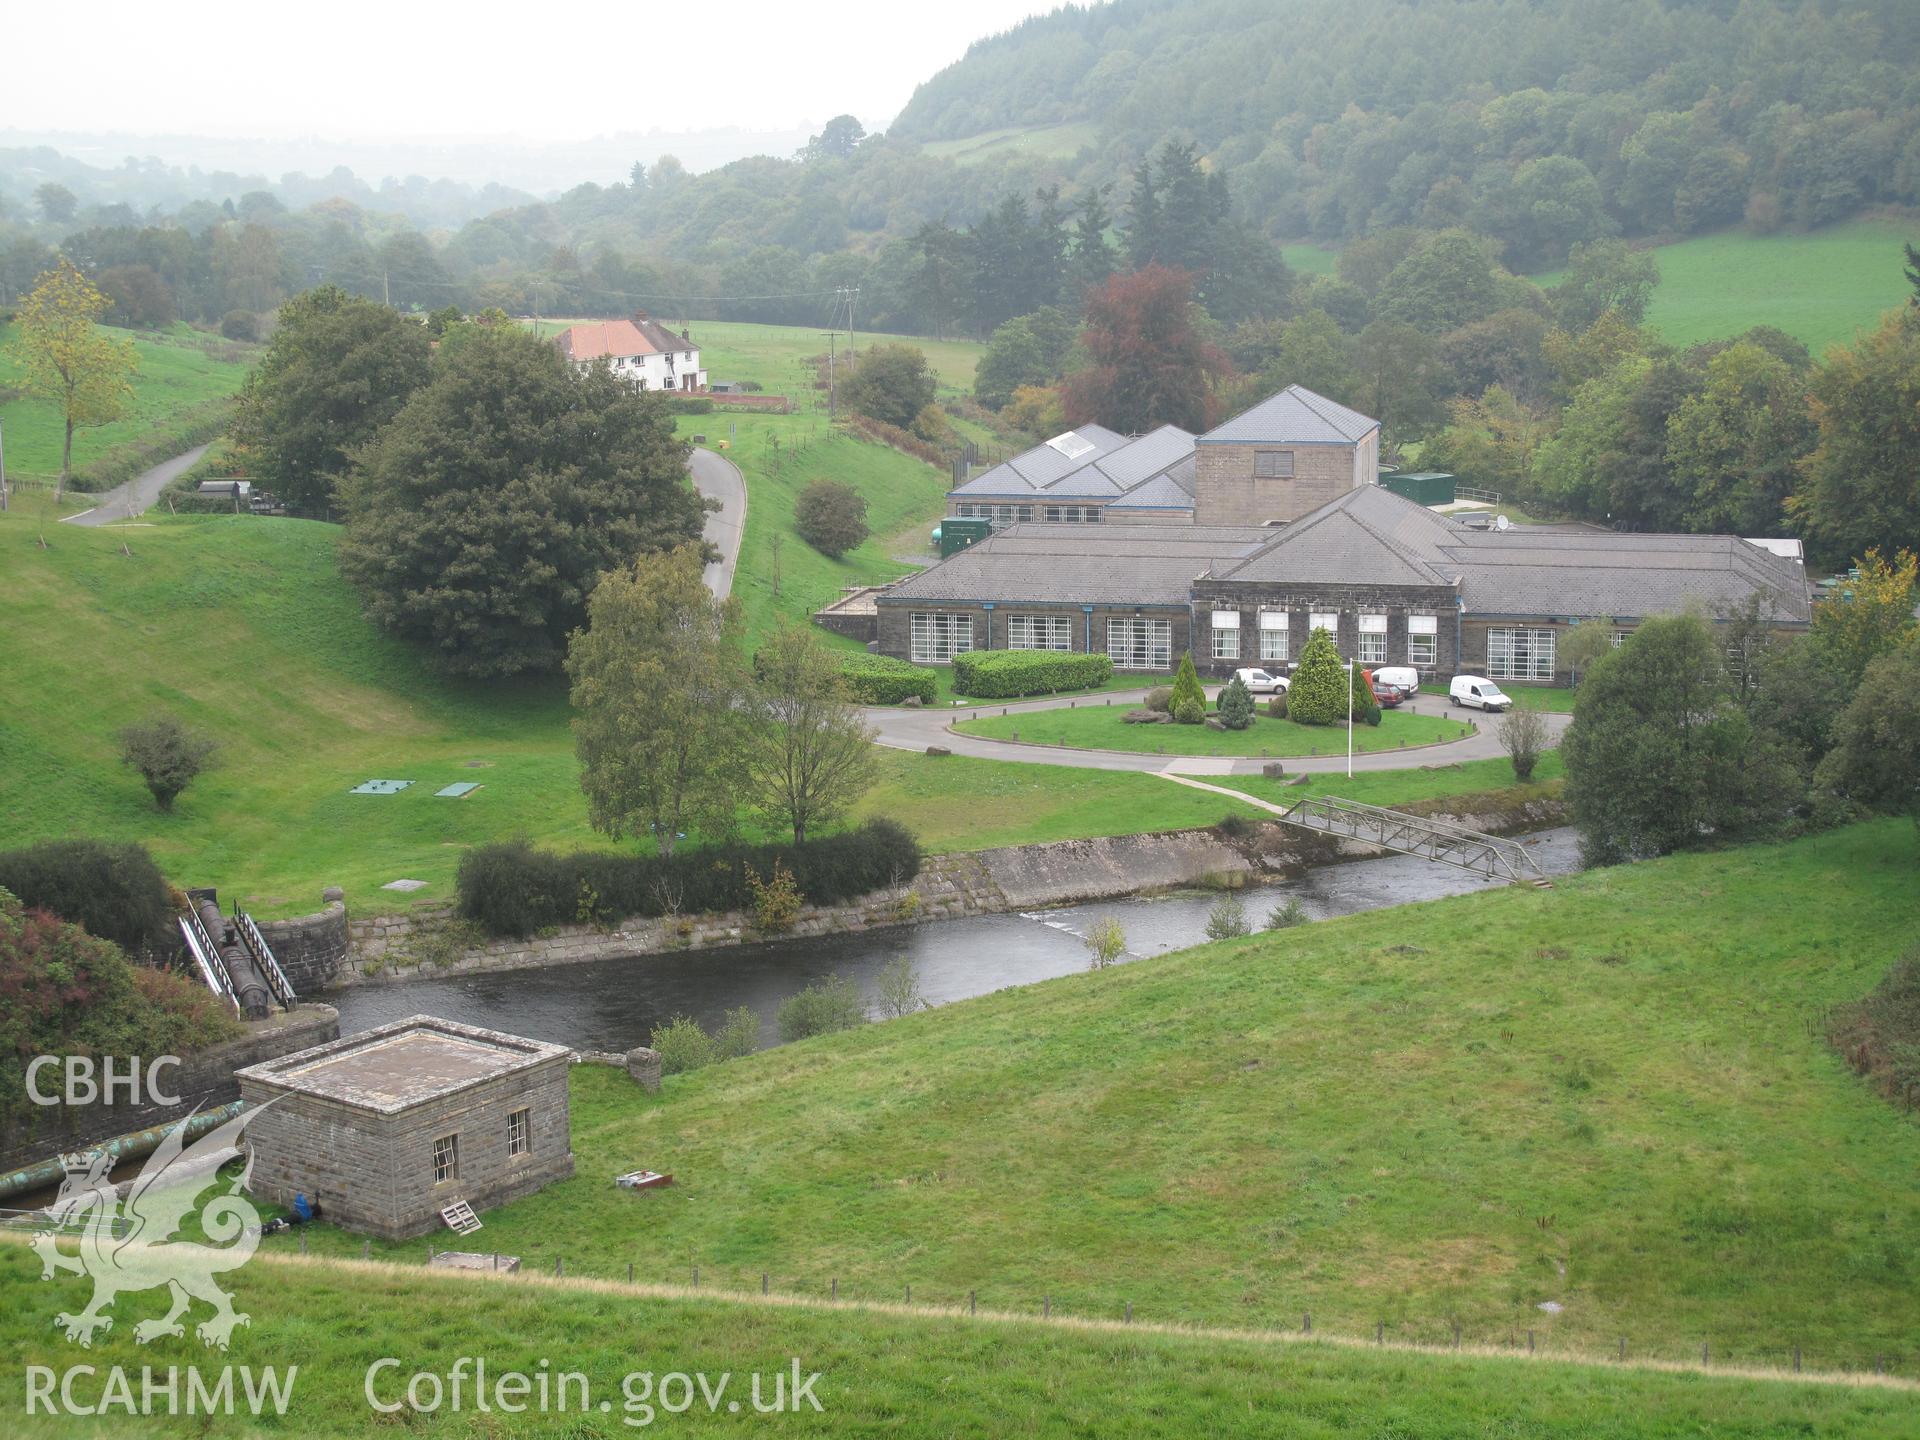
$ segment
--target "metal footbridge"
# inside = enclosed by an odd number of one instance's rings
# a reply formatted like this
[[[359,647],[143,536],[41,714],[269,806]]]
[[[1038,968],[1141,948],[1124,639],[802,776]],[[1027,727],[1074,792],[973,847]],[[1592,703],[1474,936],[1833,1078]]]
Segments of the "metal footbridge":
[[[189,954],[202,982],[247,1019],[265,1019],[275,1003],[288,1012],[298,1007],[298,997],[252,917],[236,907],[231,917],[223,917],[213,890],[191,890],[187,910],[179,917],[179,926]]]
[[[1326,835],[1359,841],[1387,850],[1447,864],[1494,879],[1549,889],[1550,883],[1524,845],[1514,840],[1482,833],[1447,821],[1332,797],[1309,797],[1274,812],[1278,821]]]

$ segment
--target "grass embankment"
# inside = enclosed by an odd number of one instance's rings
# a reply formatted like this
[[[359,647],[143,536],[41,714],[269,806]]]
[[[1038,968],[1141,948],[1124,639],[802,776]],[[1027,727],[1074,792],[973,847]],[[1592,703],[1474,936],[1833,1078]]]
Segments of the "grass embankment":
[[[1530,784],[1516,784],[1510,760],[1503,758],[1447,763],[1396,771],[1358,771],[1351,779],[1339,773],[1314,773],[1273,781],[1260,776],[1206,776],[1208,784],[1240,791],[1271,803],[1288,804],[1305,797],[1336,796],[1362,803],[1389,806],[1402,806],[1435,799],[1463,797],[1463,810],[1473,808],[1476,799],[1489,808],[1504,810],[1531,800],[1557,798],[1565,773],[1557,750],[1549,750],[1540,757]]]
[[[207,413],[206,407],[235,395],[243,385],[255,348],[178,326],[165,333],[104,330],[115,339],[132,339],[140,363],[133,379],[133,398],[124,417],[112,425],[76,431],[72,456],[76,480],[85,486],[90,470],[113,462],[117,451],[176,442],[182,451],[195,442],[183,432]],[[4,426],[8,476],[53,480],[59,473],[64,428],[59,407],[50,401],[22,397],[0,405],[0,425]],[[15,378],[3,357],[16,335],[12,327],[0,323],[0,385]]]
[[[582,1274],[675,1280],[697,1262],[705,1284],[823,1296],[837,1278],[842,1296],[952,1304],[976,1289],[982,1304],[1116,1318],[1129,1300],[1140,1319],[1291,1328],[1310,1310],[1317,1330],[1427,1342],[1510,1343],[1531,1328],[1556,1352],[1696,1357],[1703,1341],[1726,1363],[1788,1363],[1797,1344],[1815,1367],[1920,1367],[1920,1197],[1911,1178],[1920,1129],[1850,1071],[1821,1037],[1824,1010],[1871,989],[1920,924],[1920,835],[1902,821],[1862,825],[1796,843],[1679,858],[1315,924],[999,993],[670,1079],[651,1097],[615,1070],[581,1069],[574,1076],[576,1177],[486,1216],[485,1247]],[[675,1173],[675,1187],[643,1197],[615,1190],[609,1178],[638,1164]],[[358,1239],[321,1230],[316,1244],[357,1254]]]
[[[563,1433],[580,1438],[632,1434],[645,1419],[671,1433],[735,1433],[751,1411],[751,1375],[763,1376],[762,1402],[797,1357],[822,1408],[767,1419],[781,1433],[923,1437],[978,1435],[1306,1435],[1341,1440],[1417,1434],[1424,1440],[1477,1440],[1491,1434],[1618,1440],[1705,1433],[1732,1440],[1793,1436],[1888,1440],[1908,1434],[1913,1394],[1881,1387],[1801,1384],[1471,1354],[1437,1356],[1215,1335],[1181,1335],[1070,1324],[763,1303],[558,1281],[476,1279],[410,1267],[361,1267],[261,1258],[222,1280],[251,1319],[217,1361],[190,1336],[138,1346],[132,1323],[164,1309],[164,1290],[120,1297],[122,1320],[81,1353],[47,1324],[55,1309],[80,1309],[88,1287],[71,1275],[41,1285],[37,1261],[20,1246],[0,1246],[0,1334],[19,1366],[98,1366],[73,1388],[82,1405],[98,1399],[109,1366],[138,1377],[142,1366],[197,1365],[207,1378],[222,1365],[299,1369],[285,1416],[263,1421],[171,1415],[90,1420],[15,1414],[9,1433],[27,1437],[244,1434],[332,1437],[423,1428],[454,1438]],[[374,1373],[374,1395],[392,1405],[416,1371],[446,1376],[456,1359],[484,1357],[489,1374],[575,1372],[588,1381],[585,1413],[574,1381],[566,1415],[475,1410],[470,1366],[459,1412],[375,1414],[366,1399],[368,1369],[389,1356],[401,1365]],[[697,1389],[689,1414],[670,1414],[658,1404],[659,1376],[704,1372],[711,1388],[731,1372],[712,1419]],[[655,1388],[624,1390],[627,1375],[648,1372]],[[630,1395],[651,1399],[652,1412],[627,1407]]]
[[[1123,718],[1130,707],[1119,705],[1092,705],[1076,708],[1033,711],[958,721],[954,728],[966,734],[1069,748],[1200,756],[1289,757],[1346,753],[1347,726],[1307,726],[1258,714],[1252,726],[1242,731],[1217,731],[1202,725],[1128,725]],[[1368,753],[1456,740],[1471,732],[1471,722],[1389,710],[1383,713],[1380,726],[1353,726],[1354,753]]]

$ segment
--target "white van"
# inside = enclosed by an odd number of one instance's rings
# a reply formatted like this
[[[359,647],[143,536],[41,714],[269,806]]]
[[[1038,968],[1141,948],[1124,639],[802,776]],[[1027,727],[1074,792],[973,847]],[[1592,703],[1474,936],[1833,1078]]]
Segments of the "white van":
[[[1454,677],[1450,683],[1449,700],[1451,705],[1501,712],[1511,709],[1514,701],[1491,681],[1483,677],[1463,675]]]
[[[1382,685],[1393,687],[1409,698],[1418,693],[1420,684],[1419,673],[1416,668],[1408,666],[1375,668],[1371,673],[1376,693]]]

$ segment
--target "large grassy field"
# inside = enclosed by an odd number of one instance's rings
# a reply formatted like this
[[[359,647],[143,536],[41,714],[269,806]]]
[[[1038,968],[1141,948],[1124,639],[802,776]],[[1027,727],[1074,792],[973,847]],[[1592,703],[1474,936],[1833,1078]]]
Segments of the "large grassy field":
[[[1851,342],[1857,333],[1874,328],[1883,313],[1904,303],[1910,292],[1902,276],[1902,243],[1920,237],[1920,222],[1875,217],[1849,221],[1810,232],[1757,236],[1740,227],[1653,249],[1661,277],[1646,318],[1653,329],[1672,344],[1687,345],[1737,334],[1757,325],[1772,325],[1803,341],[1817,357],[1831,344]],[[1557,274],[1533,277],[1541,284],[1554,284]]]
[[[76,472],[108,457],[117,448],[161,438],[192,408],[236,394],[244,382],[254,349],[178,326],[166,333],[105,330],[114,339],[132,339],[138,356],[133,399],[124,418],[109,426],[76,431],[72,455]],[[4,426],[7,469],[10,475],[51,478],[59,473],[64,428],[59,407],[49,401],[19,397],[0,405],[0,426]],[[17,376],[7,356],[14,337],[12,327],[0,322],[0,395]]]
[[[1528,1329],[1557,1353],[1696,1358],[1703,1344],[1728,1364],[1787,1364],[1798,1345],[1811,1366],[1920,1370],[1920,1192],[1912,1183],[1920,1129],[1858,1079],[1820,1036],[1825,1011],[1872,988],[1920,925],[1920,835],[1892,820],[1788,844],[1678,858],[1335,920],[1019,988],[672,1078],[652,1097],[615,1070],[580,1069],[573,1078],[575,1178],[487,1215],[482,1244],[567,1273],[674,1281],[700,1265],[703,1285],[819,1295],[953,1304],[975,1290],[983,1306],[1116,1318],[1130,1301],[1141,1320],[1291,1328],[1309,1311],[1319,1331],[1432,1343],[1523,1343]],[[639,1165],[673,1172],[674,1188],[641,1197],[615,1190],[609,1177]],[[358,1239],[320,1231],[316,1244],[357,1254]]]
[[[1099,137],[1098,127],[1090,122],[1066,122],[1047,126],[1005,128],[984,132],[963,139],[926,142],[921,148],[928,155],[950,158],[960,164],[971,164],[996,154],[1023,154],[1049,158],[1070,159],[1086,147],[1095,144]]]
[[[1130,707],[1119,705],[1090,705],[1082,707],[987,716],[959,721],[954,727],[964,733],[1040,745],[1175,755],[1261,756],[1288,757],[1345,753],[1348,742],[1347,727],[1310,726],[1258,714],[1249,729],[1217,731],[1201,725],[1128,725],[1122,720]],[[1436,744],[1471,734],[1471,722],[1386,710],[1379,726],[1354,725],[1351,743],[1356,754]]]
[[[137,1345],[132,1322],[156,1314],[161,1291],[119,1298],[123,1319],[84,1352],[66,1343],[47,1322],[56,1310],[83,1306],[87,1287],[71,1275],[42,1285],[37,1262],[19,1245],[0,1246],[0,1336],[18,1368],[96,1366],[73,1386],[77,1404],[100,1400],[108,1367],[125,1367],[138,1395],[141,1366],[195,1365],[210,1382],[221,1365],[298,1370],[285,1416],[226,1418],[166,1414],[164,1398],[152,1418],[79,1419],[27,1413],[20,1393],[7,1432],[31,1440],[62,1440],[75,1434],[316,1437],[408,1433],[489,1440],[499,1436],[564,1435],[579,1440],[639,1433],[770,1433],[945,1440],[956,1435],[1217,1437],[1255,1435],[1321,1440],[1478,1440],[1500,1435],[1542,1440],[1643,1440],[1692,1434],[1731,1439],[1897,1440],[1910,1434],[1914,1394],[1898,1389],[1686,1374],[1469,1352],[1441,1355],[1350,1348],[1290,1338],[1195,1334],[1018,1319],[786,1304],[550,1279],[500,1280],[406,1267],[340,1265],[263,1255],[222,1281],[252,1319],[218,1358],[190,1337]],[[384,1358],[400,1364],[373,1372],[373,1395],[391,1406],[416,1371],[446,1376],[460,1357],[484,1359],[489,1374],[570,1372],[586,1378],[569,1386],[566,1414],[476,1409],[470,1363],[460,1409],[379,1415],[367,1403],[368,1371]],[[797,1360],[821,1409],[753,1420],[751,1376],[763,1376],[762,1403]],[[717,1411],[696,1390],[686,1414],[662,1408],[661,1376],[704,1373]],[[676,1380],[663,1391],[669,1405],[682,1405]]]

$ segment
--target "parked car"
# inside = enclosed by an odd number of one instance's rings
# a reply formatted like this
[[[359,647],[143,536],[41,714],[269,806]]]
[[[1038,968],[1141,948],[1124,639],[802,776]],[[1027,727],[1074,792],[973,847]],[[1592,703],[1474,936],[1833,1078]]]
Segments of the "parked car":
[[[1363,672],[1367,678],[1368,686],[1376,701],[1383,708],[1396,708],[1408,698],[1411,692],[1399,685],[1382,678],[1382,672]]]
[[[1233,673],[1253,694],[1284,694],[1290,685],[1290,678],[1257,668],[1240,668]]]
[[[1510,710],[1515,702],[1506,694],[1493,682],[1483,677],[1464,675],[1452,678],[1449,690],[1449,705],[1499,712]]]

